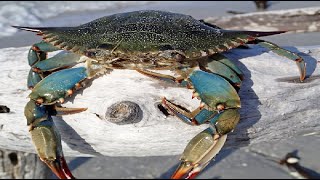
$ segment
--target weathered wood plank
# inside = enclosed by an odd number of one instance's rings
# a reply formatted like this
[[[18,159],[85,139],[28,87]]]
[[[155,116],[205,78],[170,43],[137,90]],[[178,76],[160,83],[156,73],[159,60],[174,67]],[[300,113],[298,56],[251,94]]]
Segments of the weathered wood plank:
[[[23,152],[1,149],[0,152],[0,179],[45,179],[49,178],[52,174],[50,170],[39,158],[36,154],[27,153]]]
[[[80,91],[63,105],[69,107],[88,107],[87,111],[77,114],[54,119],[62,135],[64,154],[68,156],[93,156],[97,155],[114,156],[153,156],[181,154],[188,141],[207,126],[192,127],[185,124],[174,117],[167,117],[157,108],[157,104],[163,96],[191,109],[199,106],[199,100],[191,99],[192,91],[175,87],[169,87],[150,78],[131,70],[118,70],[97,79],[88,84],[88,87]],[[225,147],[239,147],[262,142],[271,142],[312,132],[319,132],[320,83],[319,78],[319,69],[317,61],[320,57],[320,46],[300,47],[289,47],[289,49],[299,53],[307,63],[307,75],[313,75],[304,83],[294,83],[290,78],[298,79],[299,73],[295,63],[257,46],[249,46],[253,49],[235,49],[225,54],[231,59],[243,70],[245,77],[240,93],[242,105],[240,122],[234,132],[230,133]],[[34,153],[35,151],[30,138],[23,113],[29,91],[26,87],[26,81],[29,68],[26,60],[29,47],[0,49],[0,85],[0,104],[10,108],[10,113],[0,113],[0,148]],[[132,124],[115,124],[105,119],[105,113],[110,106],[121,101],[130,101],[138,104],[141,111],[140,120]]]
[[[203,20],[206,22],[211,23],[216,25],[225,29],[243,30],[264,31],[276,31],[281,30],[296,32],[318,32],[320,29],[320,7],[314,7],[310,8],[304,8],[284,10],[270,11],[257,12],[221,17],[210,17]]]

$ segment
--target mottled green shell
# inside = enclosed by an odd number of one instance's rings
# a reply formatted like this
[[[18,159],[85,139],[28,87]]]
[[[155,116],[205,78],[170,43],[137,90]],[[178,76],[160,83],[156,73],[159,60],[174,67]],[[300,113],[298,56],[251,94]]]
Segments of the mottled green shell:
[[[123,13],[105,17],[99,19],[81,26],[79,28],[84,31],[91,31],[87,33],[94,34],[94,42],[100,39],[100,43],[110,45],[111,48],[115,47],[119,41],[119,47],[116,49],[121,49],[129,51],[139,51],[162,50],[171,49],[185,51],[204,50],[209,48],[220,42],[223,43],[220,38],[223,34],[221,30],[212,28],[189,16],[180,14],[157,11],[137,11],[135,12]]]
[[[50,42],[55,45],[60,46],[65,49],[75,49],[72,51],[78,51],[83,52],[92,49],[100,49],[115,50],[128,53],[156,51],[175,50],[184,53],[188,56],[195,52],[192,57],[203,56],[203,53],[208,54],[212,54],[230,49],[231,47],[235,47],[246,41],[250,36],[240,31],[230,31],[221,29],[214,26],[209,26],[202,22],[187,15],[161,11],[146,10],[144,11],[136,11],[132,12],[115,14],[110,16],[103,17],[88,23],[75,27],[38,28],[46,41]]]

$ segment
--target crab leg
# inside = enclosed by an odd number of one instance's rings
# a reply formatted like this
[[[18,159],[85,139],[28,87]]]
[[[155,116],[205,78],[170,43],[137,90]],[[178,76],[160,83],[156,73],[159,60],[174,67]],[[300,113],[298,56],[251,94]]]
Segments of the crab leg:
[[[60,49],[50,44],[45,42],[46,41],[42,41],[33,45],[32,46],[29,51],[28,56],[28,61],[30,66],[32,66],[37,62],[43,60],[45,60],[47,57],[47,52],[50,52],[59,50]]]
[[[202,124],[205,118],[206,117],[210,117],[215,115],[214,111],[210,111],[202,108],[206,104],[202,102],[198,108],[191,112],[179,105],[177,105],[163,97],[162,103],[171,110],[172,113],[188,124]],[[234,103],[240,105],[240,100],[233,87],[224,79],[219,76],[209,73],[205,73],[209,75],[209,77],[203,77],[195,75],[191,76],[195,81],[200,83],[204,86],[211,86],[215,87],[220,82],[221,86],[212,90],[211,94],[220,94],[221,97],[229,97],[227,96],[233,97],[230,99],[238,99],[233,102],[229,100],[224,99],[231,104]],[[186,80],[168,75],[157,73],[143,69],[137,69],[137,71],[147,76],[161,80],[172,83],[178,83],[184,87],[193,88],[193,84],[186,81]],[[198,93],[195,90],[191,98],[197,97],[199,99],[207,99],[203,95]],[[202,84],[202,78],[211,78],[210,80],[215,83],[206,83]],[[197,74],[203,74],[201,73],[194,73]],[[220,106],[216,107],[219,109]]]
[[[305,78],[306,74],[306,66],[305,62],[302,57],[301,57],[295,53],[289,51],[280,47],[275,44],[268,41],[266,41],[259,39],[257,39],[253,42],[260,45],[264,47],[281,56],[283,56],[296,62],[297,65],[299,69],[300,75],[300,79],[301,83]]]
[[[31,100],[27,104],[25,108],[25,115],[27,119],[27,124],[30,128],[29,129],[32,139],[34,145],[36,149],[37,153],[42,161],[47,164],[50,169],[56,174],[56,176],[62,179],[75,179],[73,175],[70,172],[69,167],[64,165],[65,160],[63,155],[60,135],[56,128],[52,119],[51,114],[55,112],[51,106],[47,106],[37,105],[35,101]]]
[[[57,48],[50,44],[43,41],[40,42],[35,44],[31,47],[29,51],[28,56],[29,65],[33,68],[29,71],[28,80],[27,85],[28,83],[28,88],[31,89],[39,82],[45,77],[44,72],[51,72],[60,69],[70,67],[78,63],[81,56],[73,53],[58,54],[51,58],[47,58],[47,52],[51,52],[53,51],[60,50]]]
[[[52,116],[71,114],[78,113],[86,110],[86,108],[66,108],[54,105],[57,102],[63,103],[65,97],[70,96],[73,92],[74,89],[80,88],[80,82],[90,78],[96,71],[92,69],[84,67],[77,67],[79,68],[66,69],[59,71],[53,73],[44,78],[34,86],[29,96],[31,100],[27,104],[25,107],[25,115],[27,119],[27,124],[30,128],[29,130],[31,134],[32,140],[36,149],[37,153],[42,161],[47,164],[50,169],[61,179],[75,179],[68,167],[63,155],[60,135],[52,119]]]
[[[33,88],[31,94],[30,92],[29,98],[30,98],[35,101],[39,104],[49,105],[58,102],[62,103],[64,102],[64,98],[72,94],[73,93],[73,89],[76,88],[77,84],[82,81],[89,77],[88,75],[87,68],[83,67],[77,67],[79,68],[66,69],[53,73],[42,80]]]
[[[201,71],[195,71],[189,75],[189,82],[194,86],[196,96],[198,96],[202,102],[199,108],[198,108],[191,113],[189,113],[180,106],[176,105],[165,99],[163,101],[165,106],[175,115],[186,122],[189,120],[191,125],[197,125],[205,123],[209,123],[210,127],[198,134],[189,142],[184,151],[181,158],[181,162],[175,173],[170,177],[174,179],[185,178],[193,178],[202,170],[203,170],[222,148],[227,138],[227,133],[231,132],[236,126],[240,119],[240,115],[238,111],[240,107],[240,99],[236,91],[228,81],[218,75]]]
[[[221,113],[214,118],[210,122],[210,127],[206,129],[197,135],[189,142],[180,158],[181,162],[179,166],[171,178],[174,179],[180,179],[184,177],[187,179],[191,179],[201,172],[219,152],[223,146],[225,142],[227,137],[227,133],[233,130],[240,119],[240,115],[236,109],[230,109]],[[223,125],[216,126],[220,124]]]
[[[236,126],[240,119],[240,115],[237,109],[228,109],[220,113],[215,116],[209,121],[210,127],[206,129],[197,135],[189,142],[180,158],[181,162],[179,166],[171,178],[174,179],[179,179],[184,177],[188,179],[194,178],[197,174],[209,164],[212,159],[216,156],[223,146],[225,142],[227,137],[227,133],[231,132]]]
[[[165,107],[169,109],[170,111],[171,112],[181,120],[186,123],[190,125],[199,125],[204,123],[210,120],[213,116],[217,114],[217,113],[213,111],[209,111],[205,109],[202,108],[204,107],[199,107],[194,110],[191,112],[188,110],[179,105],[177,105],[170,101],[165,98],[163,98],[162,103]]]
[[[243,74],[241,70],[231,61],[226,57],[221,54],[214,54],[206,59],[205,61],[200,61],[199,63],[200,69],[205,71],[217,74],[223,77],[233,84],[235,87],[240,88],[241,84],[241,82],[243,79]]]
[[[173,83],[179,83],[184,86],[194,89],[192,97],[196,97],[201,100],[200,106],[194,110],[190,111],[183,107],[163,98],[162,103],[168,110],[184,122],[190,125],[198,125],[206,123],[210,123],[210,127],[201,132],[197,135],[189,142],[184,151],[181,158],[181,163],[171,178],[176,179],[184,178],[189,179],[193,178],[204,169],[222,148],[227,138],[227,134],[235,128],[240,119],[240,115],[238,111],[240,107],[240,99],[237,92],[231,84],[220,75],[209,73],[202,71],[195,71],[191,73],[187,79],[179,80],[173,76],[165,75],[145,70],[138,69],[137,71],[148,76],[168,82]],[[229,71],[233,71],[231,61],[225,60],[230,67]],[[221,60],[227,59],[222,56],[215,57]],[[211,59],[209,63],[214,62]],[[219,73],[220,71],[214,72]]]
[[[30,68],[27,80],[27,86],[29,89],[33,89],[34,86],[42,80],[42,78],[39,74],[35,72],[31,69]]]
[[[243,75],[244,76],[243,72],[229,59],[225,56],[221,54],[217,53],[218,54],[214,54],[211,58],[220,62],[226,65],[227,66],[237,74],[242,81],[244,79]]]
[[[170,109],[170,111],[184,122],[190,125],[194,125],[201,124],[194,117],[198,114],[209,116],[213,114],[209,111],[203,110],[202,111],[200,107],[191,112],[185,108],[181,106],[177,105],[170,101],[165,98],[162,99],[162,104],[168,108]],[[191,88],[189,83],[187,81],[180,79],[182,78],[178,78],[168,75],[166,75],[150,71],[143,69],[135,69],[140,73],[149,76],[149,77],[164,81],[170,83],[178,84],[185,87],[185,86]],[[194,95],[193,93],[192,98],[197,97],[198,97],[195,93]],[[204,111],[201,113],[199,112]]]
[[[80,58],[80,55],[72,53],[66,53],[64,54],[59,54],[51,58],[46,59],[41,61],[39,61],[32,66],[34,72],[43,72],[48,71],[50,72],[58,69],[70,67],[78,63]]]
[[[136,69],[136,71],[142,74],[149,76],[149,77],[164,81],[170,83],[177,83],[177,78],[176,78],[172,76],[158,73],[154,72],[144,69]]]
[[[227,108],[240,108],[240,98],[237,93],[236,91],[230,83],[226,80],[220,76],[214,74],[196,70],[191,73],[189,77],[189,80],[193,86],[196,92],[197,93],[198,93],[201,100],[205,104],[210,107],[210,110],[216,110],[220,111]]]
[[[28,62],[31,67],[38,62],[46,59],[47,57],[47,52],[58,50],[57,48],[43,41],[41,41],[41,42],[34,44],[30,49],[28,53]],[[28,76],[27,83],[28,88],[31,89],[39,82],[40,82],[43,77],[43,76],[38,73],[33,71],[33,69],[30,69]]]
[[[191,112],[185,108],[181,106],[175,104],[164,97],[162,100],[162,104],[169,109],[175,115],[184,122],[190,125],[196,125],[204,123],[202,122],[197,122],[199,118],[196,118],[196,115],[199,114],[198,116],[209,116],[213,115],[213,113],[204,109],[202,110],[201,111],[202,107],[198,107],[198,108]],[[169,83],[173,83],[177,84],[191,88],[189,83],[187,81],[183,80],[180,78],[176,78],[172,76],[163,74],[157,73],[143,69],[137,69],[136,71],[140,72],[140,73],[156,79],[164,81]],[[199,95],[193,93],[192,98],[197,97],[197,99]],[[199,121],[204,120],[204,118],[200,118]]]

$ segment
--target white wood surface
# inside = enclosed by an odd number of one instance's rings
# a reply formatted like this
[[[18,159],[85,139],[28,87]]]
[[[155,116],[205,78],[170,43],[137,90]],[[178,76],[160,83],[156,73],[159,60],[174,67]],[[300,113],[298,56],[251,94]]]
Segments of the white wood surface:
[[[215,17],[209,17],[203,20],[207,21],[206,22],[214,24],[225,29],[243,30],[260,31],[277,31],[281,30],[293,32],[318,32],[320,28],[320,7],[315,6],[317,7],[299,8],[295,9],[279,10],[256,12],[235,15],[231,16]]]
[[[167,87],[162,83],[133,71],[125,70],[117,70],[93,81],[91,85],[68,100],[63,106],[72,107],[88,107],[87,111],[77,114],[54,119],[61,133],[63,141],[63,148],[65,156],[93,156],[97,155],[114,156],[156,156],[181,154],[188,141],[199,132],[208,126],[202,125],[198,127],[188,126],[174,117],[165,117],[158,109],[155,104],[164,96],[191,109],[199,106],[199,101],[191,98],[191,90],[174,87]],[[234,132],[230,133],[225,147],[239,147],[262,142],[268,143],[296,136],[319,132],[320,94],[320,86],[318,60],[320,56],[320,46],[300,47],[288,47],[289,49],[299,53],[307,63],[307,75],[313,75],[304,83],[294,83],[283,79],[298,79],[299,74],[298,69],[294,62],[270,52],[260,46],[251,46],[253,49],[238,49],[232,50],[225,54],[231,59],[245,72],[245,78],[240,93],[242,105],[240,122]],[[35,152],[31,141],[23,112],[25,104],[29,101],[27,97],[30,92],[26,86],[27,77],[29,69],[27,59],[28,47],[0,49],[0,105],[6,105],[11,109],[11,113],[0,113],[0,148],[30,152]],[[142,110],[142,120],[136,124],[116,125],[106,120],[100,119],[95,114],[99,114],[103,118],[108,107],[117,102],[125,100],[133,101],[138,104]]]

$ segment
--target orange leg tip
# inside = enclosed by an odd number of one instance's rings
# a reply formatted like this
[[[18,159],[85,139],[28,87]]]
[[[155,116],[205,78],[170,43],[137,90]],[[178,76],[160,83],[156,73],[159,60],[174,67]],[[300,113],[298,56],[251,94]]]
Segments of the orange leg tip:
[[[65,98],[59,98],[59,102],[62,104],[63,104],[65,100],[63,99]]]
[[[61,161],[62,168],[65,173],[69,178],[70,179],[76,179],[71,172],[70,169],[69,169],[64,157],[61,157],[60,161]]]
[[[190,175],[188,175],[193,168],[193,166],[185,166],[187,165],[183,162],[181,162],[181,163],[177,169],[171,177],[171,179],[182,179],[187,177]]]
[[[80,89],[82,87],[80,83],[76,83],[75,86],[76,89]]]
[[[66,96],[70,96],[74,93],[73,92],[70,88],[69,90],[67,90],[66,94],[68,95]]]
[[[31,49],[38,52],[39,51],[41,50],[36,46],[32,46]]]
[[[196,172],[192,173],[188,173],[190,174],[184,179],[195,179],[200,172]]]
[[[62,168],[61,164],[56,160],[54,161],[45,161],[45,162],[47,165],[52,171],[59,179],[68,179],[68,178],[65,174],[65,173]]]

